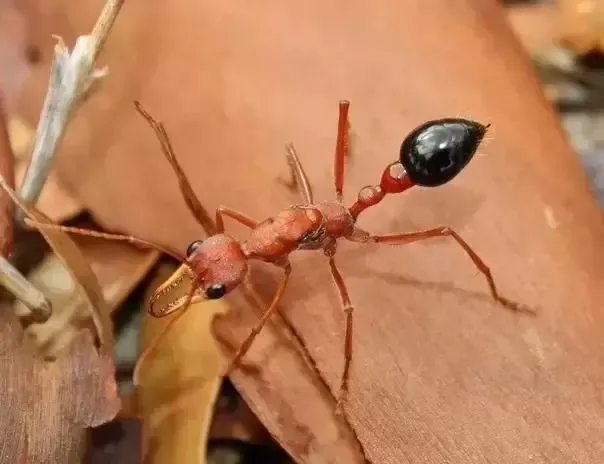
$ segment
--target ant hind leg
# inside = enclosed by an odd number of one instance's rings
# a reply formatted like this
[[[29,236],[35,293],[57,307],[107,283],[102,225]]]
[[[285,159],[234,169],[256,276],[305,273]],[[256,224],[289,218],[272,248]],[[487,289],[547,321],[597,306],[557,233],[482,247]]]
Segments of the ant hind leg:
[[[347,237],[352,241],[366,243],[382,243],[394,245],[404,245],[419,241],[437,237],[451,237],[464,250],[475,266],[483,275],[487,282],[493,299],[507,309],[517,312],[523,312],[531,314],[535,314],[535,310],[529,307],[513,301],[501,295],[492,276],[490,269],[478,254],[473,249],[456,231],[449,227],[439,227],[432,229],[410,233],[382,235],[361,235],[357,237]]]

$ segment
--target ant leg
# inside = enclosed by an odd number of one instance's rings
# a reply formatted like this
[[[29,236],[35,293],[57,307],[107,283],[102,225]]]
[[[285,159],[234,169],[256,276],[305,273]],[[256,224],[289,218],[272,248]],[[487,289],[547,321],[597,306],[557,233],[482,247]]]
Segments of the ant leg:
[[[344,171],[344,162],[348,155],[349,148],[348,129],[349,131],[348,112],[350,103],[344,100],[339,102],[339,114],[336,145],[334,169],[334,181],[337,201],[342,203],[343,199]]]
[[[104,233],[96,231],[60,225],[56,224],[44,223],[27,218],[24,219],[25,223],[32,228],[43,229],[58,230],[67,233],[105,239],[108,240],[123,241],[146,248],[155,249],[174,258],[180,262],[183,262],[187,259],[177,251],[171,249],[133,236],[116,234]]]
[[[312,190],[307,176],[303,168],[293,144],[291,143],[286,145],[286,153],[288,165],[290,166],[291,176],[291,181],[287,182],[282,181],[289,189],[297,189],[301,197],[304,204],[313,204],[314,202]]]
[[[492,297],[503,306],[509,310],[523,312],[534,313],[534,310],[518,303],[512,301],[500,295],[488,266],[472,248],[459,234],[449,227],[440,227],[419,232],[387,235],[370,235],[355,237],[348,237],[351,241],[367,243],[384,243],[394,245],[403,245],[435,237],[451,237],[460,245],[472,261],[477,269],[483,274],[489,286]]]
[[[177,177],[182,195],[188,207],[192,214],[208,235],[213,235],[216,233],[216,227],[210,215],[201,203],[195,194],[187,177],[179,164],[164,126],[161,122],[156,121],[146,110],[141,103],[135,100],[134,104],[137,110],[146,120],[155,132],[161,146],[164,155],[171,165]]]
[[[218,333],[214,332],[213,336],[220,344],[225,346],[230,352],[236,352],[238,347],[228,339],[224,336]],[[260,372],[260,368],[258,365],[250,364],[245,364],[244,362],[240,362],[238,366],[239,370],[240,370],[252,375],[258,374]]]
[[[287,261],[283,266],[284,274],[271,303],[264,312],[258,324],[253,328],[251,332],[241,345],[230,364],[226,370],[225,375],[229,375],[243,357],[248,351],[257,335],[258,335],[270,317],[274,314],[283,295],[291,273],[291,264]]]
[[[344,352],[345,361],[341,381],[339,393],[337,397],[336,408],[336,413],[341,413],[342,409],[342,405],[345,400],[348,393],[349,383],[349,374],[352,358],[353,315],[354,308],[352,304],[344,281],[336,265],[333,254],[329,258],[329,264],[333,280],[338,290],[344,312],[346,315],[346,326]]]
[[[241,213],[222,206],[216,209],[216,229],[217,233],[224,233],[225,229],[224,222],[224,216],[229,217],[237,221],[241,224],[251,229],[255,229],[257,227],[258,221],[255,220],[242,213]]]

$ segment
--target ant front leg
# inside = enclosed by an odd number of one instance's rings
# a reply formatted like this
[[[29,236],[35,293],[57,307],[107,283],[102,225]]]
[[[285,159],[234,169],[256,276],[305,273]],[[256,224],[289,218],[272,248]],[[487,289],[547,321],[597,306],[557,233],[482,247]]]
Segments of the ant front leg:
[[[272,301],[262,315],[261,319],[241,345],[226,371],[225,375],[229,375],[248,351],[257,335],[259,334],[268,320],[276,311],[286,288],[291,272],[291,265],[289,262],[285,262],[282,266],[284,271],[284,274],[280,282]]]
[[[344,350],[344,367],[341,379],[340,387],[336,402],[336,413],[342,413],[342,405],[345,400],[348,393],[349,379],[349,374],[352,358],[353,317],[353,312],[354,308],[352,304],[344,281],[336,265],[334,257],[335,252],[326,253],[329,259],[330,268],[333,280],[338,290],[340,297],[343,310],[346,316],[346,326]]]
[[[509,310],[520,312],[535,313],[532,309],[501,296],[498,290],[489,268],[476,252],[472,248],[459,234],[449,227],[439,227],[432,229],[413,233],[409,233],[386,235],[361,235],[354,237],[348,237],[348,239],[355,242],[370,243],[382,243],[394,245],[404,245],[419,241],[437,237],[451,237],[466,253],[470,258],[476,267],[484,276],[489,286],[493,299]]]

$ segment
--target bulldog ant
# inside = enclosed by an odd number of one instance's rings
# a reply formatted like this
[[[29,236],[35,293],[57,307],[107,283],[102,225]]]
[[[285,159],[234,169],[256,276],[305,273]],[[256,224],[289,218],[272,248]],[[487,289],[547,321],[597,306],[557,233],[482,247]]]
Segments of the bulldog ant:
[[[287,158],[292,171],[294,182],[303,199],[303,204],[290,207],[270,218],[260,222],[232,209],[220,207],[216,210],[214,223],[195,195],[175,156],[164,126],[152,118],[139,102],[135,101],[136,108],[154,130],[166,157],[178,177],[181,192],[192,214],[210,235],[207,239],[192,242],[186,249],[186,256],[132,236],[106,234],[60,226],[50,226],[69,232],[127,241],[146,247],[156,248],[175,257],[184,264],[175,274],[157,289],[150,300],[149,313],[155,317],[163,317],[181,308],[181,314],[169,322],[158,337],[139,358],[137,372],[145,357],[172,324],[176,322],[193,301],[221,298],[242,284],[248,272],[248,261],[257,260],[282,268],[283,274],[272,300],[258,323],[238,349],[227,370],[227,376],[246,353],[266,322],[274,313],[284,293],[291,273],[290,253],[300,250],[320,250],[327,256],[332,277],[346,317],[344,363],[337,400],[337,411],[348,390],[350,368],[352,359],[353,307],[344,281],[335,261],[337,239],[343,238],[352,242],[402,245],[436,237],[450,237],[463,249],[487,281],[493,299],[509,310],[520,311],[527,308],[500,295],[489,268],[467,242],[449,227],[439,227],[418,232],[374,236],[356,226],[357,219],[363,211],[378,204],[386,195],[401,193],[414,186],[433,187],[443,185],[456,177],[474,156],[489,127],[471,120],[456,118],[441,119],[427,122],[414,129],[402,142],[399,159],[385,167],[379,185],[365,186],[359,192],[356,202],[350,207],[343,205],[344,162],[348,154],[348,101],[339,101],[339,115],[334,168],[335,200],[315,203],[309,181],[292,144],[287,145]],[[246,241],[239,242],[225,232],[224,220],[227,216],[251,230]],[[182,280],[186,273],[192,282],[186,296],[161,302]],[[43,228],[49,225],[34,224]]]

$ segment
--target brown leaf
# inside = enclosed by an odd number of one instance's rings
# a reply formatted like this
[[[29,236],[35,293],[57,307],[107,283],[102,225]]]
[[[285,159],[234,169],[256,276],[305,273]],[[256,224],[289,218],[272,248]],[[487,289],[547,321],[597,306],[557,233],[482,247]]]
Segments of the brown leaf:
[[[14,186],[14,158],[8,132],[8,119],[4,107],[4,102],[0,96],[0,173],[6,180],[10,186]],[[6,257],[11,252],[13,236],[13,222],[14,206],[12,201],[8,195],[4,192],[0,190],[0,255]]]
[[[6,462],[17,462],[25,446],[24,438],[28,438],[28,461],[38,463],[73,462],[80,456],[84,438],[83,428],[109,420],[118,412],[119,402],[116,396],[111,357],[99,358],[85,334],[74,341],[69,352],[54,363],[46,363],[32,355],[30,351],[21,346],[21,329],[14,316],[2,320],[0,327],[2,338],[0,345],[0,363],[3,367],[3,375],[0,381],[0,396],[2,403],[11,406],[6,409],[1,421],[1,426],[4,433],[2,455]],[[10,315],[10,307],[3,305],[4,312]]]
[[[80,330],[91,318],[84,299],[74,294],[76,283],[63,264],[55,255],[49,255],[28,278],[31,282],[49,296],[58,308],[45,324],[33,324],[27,327],[25,332],[31,342],[40,350],[44,356],[53,359],[59,356],[62,351],[77,335]],[[111,313],[118,307],[147,273],[159,256],[156,251],[140,250],[126,244],[100,240],[92,237],[76,237],[77,245],[99,281],[107,304],[106,310]],[[20,303],[16,303],[19,313],[25,312]]]
[[[271,441],[270,435],[254,413],[231,385],[230,383],[223,383],[214,414],[209,434],[211,439],[216,440],[223,439],[236,440],[248,443],[259,444],[265,444]]]
[[[556,0],[556,6],[559,11],[560,21],[560,34],[565,43],[572,48],[575,52],[580,54],[588,52],[595,49],[600,51],[604,50],[604,35],[601,25],[601,19],[604,12],[604,5],[601,0]]]
[[[16,160],[21,160],[28,157],[34,141],[35,135],[35,129],[21,119],[19,118],[11,117],[8,123],[8,132],[11,146]]]
[[[506,8],[507,19],[510,21],[510,25],[529,53],[534,54],[544,53],[550,51],[554,46],[558,45],[561,37],[561,15],[560,8],[552,3],[537,3],[526,5],[517,5]]]
[[[21,210],[26,213],[28,219],[33,221],[51,247],[57,257],[72,276],[77,285],[74,285],[74,292],[79,295],[73,302],[73,306],[64,314],[67,319],[62,322],[76,318],[80,324],[85,319],[92,318],[94,325],[96,342],[100,349],[104,351],[113,348],[113,333],[109,310],[96,277],[78,247],[68,235],[62,231],[43,227],[44,224],[52,226],[52,221],[33,207],[27,205],[21,201],[7,184],[4,179],[0,177],[0,186],[6,191]],[[24,315],[29,312],[23,305],[18,314]]]
[[[8,397],[2,397],[3,402],[15,405],[6,422],[0,422],[0,428],[8,430],[11,426],[15,431],[15,441],[3,456],[14,456],[19,445],[19,430],[28,431],[30,447],[30,462],[77,462],[83,455],[87,438],[84,428],[102,424],[112,419],[121,407],[116,393],[115,374],[111,353],[99,357],[88,334],[80,330],[76,323],[84,318],[78,310],[84,308],[84,316],[89,313],[86,307],[73,298],[73,289],[76,283],[57,257],[51,254],[28,278],[51,297],[56,311],[46,324],[32,324],[26,330],[26,335],[40,343],[46,340],[45,349],[63,353],[54,363],[43,362],[30,350],[23,346],[20,326],[12,318],[2,326],[1,364],[10,366],[0,388]],[[148,271],[157,259],[157,252],[137,249],[124,243],[107,242],[87,237],[77,237],[77,244],[85,261],[89,263],[100,283],[109,311],[118,306]]]
[[[351,100],[351,123],[357,138],[345,179],[345,203],[350,204],[361,186],[378,182],[383,168],[397,156],[403,136],[424,120],[464,114],[493,124],[493,138],[454,183],[438,189],[419,189],[390,199],[359,222],[375,234],[452,225],[485,258],[504,295],[539,308],[539,318],[525,318],[510,314],[491,302],[486,285],[460,250],[444,239],[400,248],[342,245],[336,256],[355,305],[351,391],[345,411],[369,460],[375,463],[522,462],[529,454],[536,463],[603,462],[600,424],[604,408],[598,397],[604,374],[602,290],[604,228],[587,179],[543,95],[529,62],[495,2],[453,0],[446,2],[358,2],[266,2],[261,5],[223,2],[166,2],[149,5],[128,4],[109,40],[104,61],[110,67],[109,90],[90,101],[65,141],[57,169],[63,181],[108,229],[125,231],[184,250],[193,239],[204,236],[181,200],[178,185],[146,124],[130,107],[135,97],[166,125],[178,157],[204,204],[211,210],[223,204],[261,220],[299,200],[274,180],[288,173],[282,144],[294,141],[318,199],[333,199],[332,171],[338,99]],[[331,411],[343,364],[344,320],[323,256],[302,252],[294,258],[294,271],[282,310],[299,333],[331,391],[327,392],[277,318],[258,338],[245,362],[259,367],[257,373],[238,371],[231,377],[246,401],[280,443],[300,462],[362,462],[353,434],[344,430]],[[47,2],[29,1],[35,33],[77,30],[90,13],[65,1],[53,3],[55,22],[39,12]],[[239,305],[218,324],[235,347],[258,320],[248,306]],[[254,271],[266,299],[274,290],[274,274]],[[39,103],[28,91],[23,113],[34,115]],[[228,224],[227,229],[243,239],[248,233]]]

